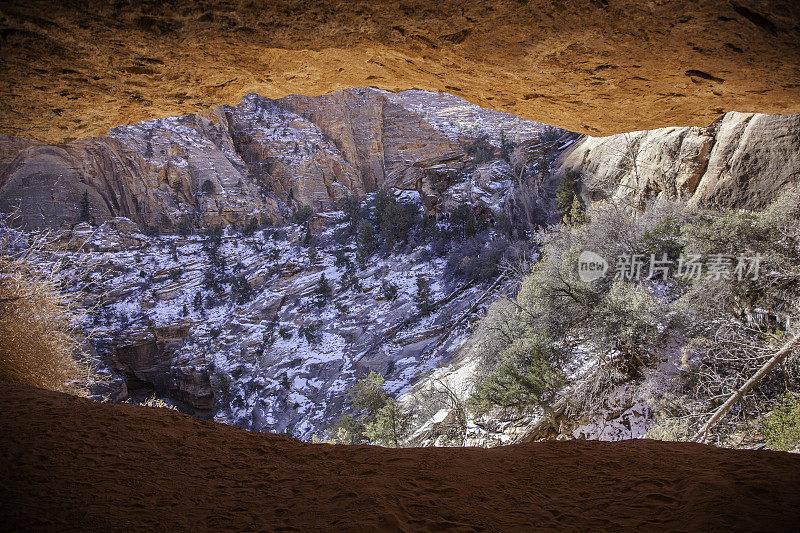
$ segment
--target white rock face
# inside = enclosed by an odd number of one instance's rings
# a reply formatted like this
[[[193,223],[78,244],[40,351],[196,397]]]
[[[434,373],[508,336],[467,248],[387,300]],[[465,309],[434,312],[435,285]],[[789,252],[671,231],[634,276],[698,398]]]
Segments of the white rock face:
[[[230,279],[218,293],[203,282],[212,269],[206,236],[142,235],[130,220],[116,217],[95,228],[86,223],[62,232],[62,241],[77,244],[66,254],[101,266],[95,275],[100,286],[108,289],[93,325],[96,353],[116,381],[102,392],[117,398],[141,399],[153,393],[174,403],[187,412],[258,431],[287,432],[308,439],[323,432],[341,413],[349,386],[373,369],[386,376],[386,387],[392,395],[398,395],[449,357],[470,333],[472,325],[467,319],[456,323],[482,294],[482,286],[462,281],[446,284],[447,258],[431,256],[426,244],[385,256],[373,255],[362,268],[355,266],[356,286],[346,282],[348,268],[335,260],[337,250],[356,265],[354,243],[338,244],[333,235],[344,226],[330,221],[331,226],[318,234],[317,260],[313,262],[302,242],[305,232],[296,224],[245,235],[226,231],[218,248],[229,278],[242,276],[253,290],[249,298],[240,300]],[[415,302],[418,275],[430,280],[435,310],[422,317]],[[319,305],[316,290],[323,274],[330,285],[331,297]],[[394,284],[397,295],[388,298],[382,290],[382,282]],[[405,192],[401,196],[419,203],[419,197]],[[479,305],[469,316],[479,316],[483,309]],[[331,213],[329,218],[336,220],[342,213]]]
[[[557,163],[557,172],[562,174],[568,169],[579,170],[583,176],[582,197],[589,202],[613,198],[636,203],[648,198],[664,196],[706,205],[756,209],[764,206],[777,196],[785,186],[800,180],[800,115],[772,115],[730,112],[710,127],[664,128],[603,137],[584,137],[562,153]]]

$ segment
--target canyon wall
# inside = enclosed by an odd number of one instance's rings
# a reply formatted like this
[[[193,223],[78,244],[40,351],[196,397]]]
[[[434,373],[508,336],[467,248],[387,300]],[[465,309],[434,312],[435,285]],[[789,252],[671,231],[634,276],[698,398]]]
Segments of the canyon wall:
[[[790,184],[800,182],[800,115],[772,115],[730,112],[707,127],[663,128],[604,137],[584,136],[562,154],[557,162],[557,173],[563,174],[569,168],[582,174],[582,197],[588,202],[614,198],[637,204],[646,199],[661,196],[686,200],[691,203],[712,206],[758,209],[765,206]]]
[[[239,105],[215,107],[196,114],[154,120],[115,128],[106,136],[55,145],[9,137],[0,137],[0,212],[19,210],[25,227],[60,227],[84,220],[98,225],[114,217],[125,216],[141,225],[173,230],[181,224],[198,225],[245,223],[252,218],[280,220],[302,205],[318,210],[329,210],[348,193],[371,193],[390,179],[392,187],[421,190],[426,169],[462,172],[468,159],[457,139],[434,129],[420,115],[389,100],[384,92],[371,89],[353,89],[327,96],[314,98],[296,96],[274,101],[251,93]],[[85,194],[89,204],[89,217],[81,211]]]
[[[568,168],[582,173],[585,202],[616,198],[636,202],[660,195],[701,204],[758,209],[800,176],[800,115],[771,115],[730,112],[707,127],[662,128],[603,137],[580,136],[559,129],[546,143],[539,135],[545,125],[474,106],[454,96],[412,91],[395,94],[368,88],[352,89],[321,97],[291,96],[274,101],[251,93],[235,106],[214,107],[197,114],[153,120],[112,129],[110,135],[55,145],[0,135],[0,213],[18,210],[24,227],[69,227],[82,220],[97,226],[115,217],[127,217],[144,228],[174,231],[183,226],[192,227],[286,220],[301,205],[319,212],[335,208],[346,194],[367,194],[384,185],[417,193],[428,212],[445,212],[463,201],[496,212],[499,198],[516,188],[537,205],[537,220],[546,221],[553,208],[547,198]],[[494,162],[486,167],[467,147],[484,136]],[[506,162],[498,156],[502,134],[515,141],[518,148]],[[554,152],[561,155],[551,169],[535,164]],[[525,200],[509,196],[508,209]]]

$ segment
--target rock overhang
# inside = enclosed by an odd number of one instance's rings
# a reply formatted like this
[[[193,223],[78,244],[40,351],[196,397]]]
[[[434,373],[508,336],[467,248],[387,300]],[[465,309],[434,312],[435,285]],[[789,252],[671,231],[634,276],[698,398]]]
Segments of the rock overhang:
[[[393,91],[414,88],[452,92],[476,104],[588,134],[601,135],[673,125],[707,125],[728,110],[794,114],[800,109],[800,8],[795,2],[754,1],[734,3],[719,0],[640,3],[634,0],[599,2],[498,1],[490,2],[444,0],[434,3],[409,0],[403,3],[322,1],[318,2],[197,3],[181,1],[168,5],[89,2],[81,9],[48,0],[1,7],[3,47],[0,56],[1,133],[55,143],[100,135],[118,125],[194,112],[220,104],[236,104],[249,92],[275,98],[291,94],[320,95],[351,87],[370,86]]]

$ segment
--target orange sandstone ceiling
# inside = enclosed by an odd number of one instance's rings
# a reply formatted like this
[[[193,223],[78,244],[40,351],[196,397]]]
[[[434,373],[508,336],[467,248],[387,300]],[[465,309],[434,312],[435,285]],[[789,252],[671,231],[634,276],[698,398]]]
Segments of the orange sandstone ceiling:
[[[353,1],[192,1],[163,2],[29,0],[0,6],[0,133],[57,142],[102,134],[117,125],[196,111],[213,105],[237,103],[245,93],[254,92],[273,98],[295,93],[317,95],[355,86],[371,86],[394,91],[412,88],[447,91],[479,105],[595,135],[673,125],[706,125],[727,110],[800,113],[800,3],[792,0],[674,0],[507,0],[458,2],[453,0]]]

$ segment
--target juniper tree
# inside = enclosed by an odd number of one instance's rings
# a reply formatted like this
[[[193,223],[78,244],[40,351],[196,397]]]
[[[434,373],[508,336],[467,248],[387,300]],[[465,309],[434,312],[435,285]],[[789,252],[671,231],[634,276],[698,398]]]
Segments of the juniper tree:
[[[330,284],[326,278],[324,273],[322,273],[315,288],[316,302],[319,307],[323,306],[332,295],[332,290]]]
[[[501,364],[487,375],[482,377],[476,385],[475,391],[469,400],[473,410],[480,414],[489,412],[495,408],[507,409],[517,416],[525,415],[532,408],[540,408],[548,418],[551,424],[555,424],[555,414],[552,407],[557,394],[565,384],[563,374],[553,365],[553,360],[557,358],[555,353],[537,337],[528,337],[515,342],[506,349],[501,356]]]
[[[350,387],[348,393],[348,402],[353,412],[343,414],[336,423],[327,432],[329,438],[335,442],[352,444],[366,442],[387,446],[399,447],[408,432],[410,417],[394,399],[390,397],[384,387],[385,378],[380,374],[372,370],[369,374]]]
[[[430,313],[433,305],[432,296],[432,291],[430,285],[430,281],[421,274],[416,277],[417,292],[414,299],[419,311],[422,315],[426,315]]]
[[[572,169],[567,169],[556,191],[556,205],[560,218],[562,218],[570,213],[574,200],[579,191],[580,179],[581,176],[579,172]]]

